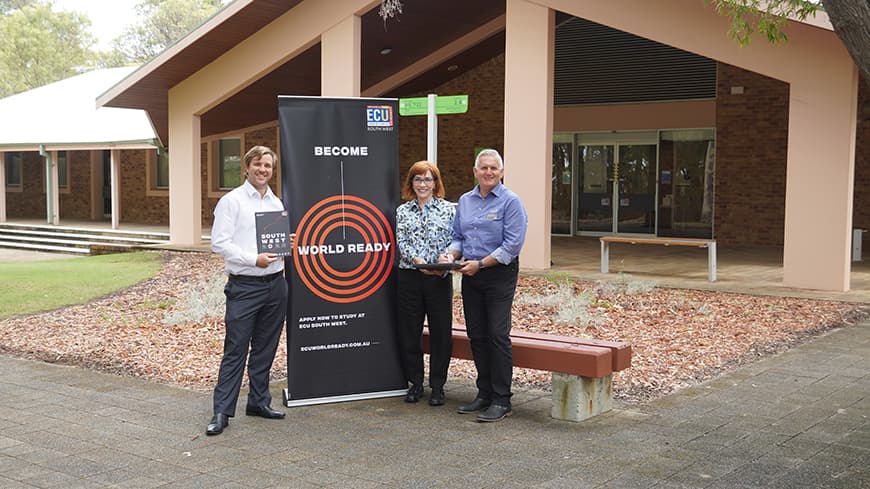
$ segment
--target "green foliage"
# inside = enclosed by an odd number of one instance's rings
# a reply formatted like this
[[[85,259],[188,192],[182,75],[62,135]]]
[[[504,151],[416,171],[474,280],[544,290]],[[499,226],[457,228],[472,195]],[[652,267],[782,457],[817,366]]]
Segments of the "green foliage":
[[[34,0],[0,0],[0,15],[4,15],[21,8],[29,4],[33,3]]]
[[[144,0],[136,6],[138,20],[137,25],[127,27],[125,34],[116,39],[113,50],[106,52],[95,51],[96,40],[90,32],[91,22],[87,16],[79,12],[52,11],[51,0],[0,0],[0,70],[0,98],[5,97],[70,77],[88,70],[136,64],[146,61],[188,33],[220,8],[224,0]]]
[[[37,0],[29,2],[4,2],[0,8],[9,10],[0,15],[0,60],[0,97],[4,97],[70,77],[93,65],[93,56],[91,50],[95,40],[89,31],[91,21],[80,13],[54,12],[46,1]],[[10,8],[27,3],[19,8]]]
[[[152,58],[179,40],[219,10],[222,4],[221,0],[144,0],[135,7],[140,24],[127,27],[122,35],[114,41],[114,50],[129,62],[142,63]]]
[[[160,269],[159,255],[152,252],[136,252],[138,253],[117,254],[34,262],[0,263],[0,319],[54,309],[68,305],[84,303],[128,287],[157,274]]]
[[[559,285],[565,284],[569,284],[573,282],[573,278],[567,272],[561,271],[553,271],[545,273],[545,278],[549,281]]]
[[[787,41],[783,27],[789,18],[804,20],[820,9],[818,3],[805,0],[704,0],[710,2],[720,14],[728,16],[731,20],[728,34],[742,45],[748,45],[752,35],[757,32],[773,43]]]

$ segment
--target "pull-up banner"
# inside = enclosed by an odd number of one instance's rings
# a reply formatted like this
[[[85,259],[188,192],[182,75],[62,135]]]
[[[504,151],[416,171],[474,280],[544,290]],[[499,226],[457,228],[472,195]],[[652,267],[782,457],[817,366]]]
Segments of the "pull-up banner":
[[[394,234],[398,189],[398,156],[397,99],[332,98],[278,96],[283,193],[285,206],[290,211],[290,225],[296,234],[292,255],[287,261],[289,292],[287,322],[288,386],[283,395],[286,406],[324,403],[404,394],[407,387],[399,362],[396,341],[395,268],[397,253]]]

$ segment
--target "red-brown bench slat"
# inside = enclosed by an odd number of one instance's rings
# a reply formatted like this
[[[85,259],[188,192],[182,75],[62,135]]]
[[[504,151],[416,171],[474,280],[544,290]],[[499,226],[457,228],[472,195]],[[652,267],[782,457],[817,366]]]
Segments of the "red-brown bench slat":
[[[512,335],[512,341],[513,361],[515,366],[562,373],[594,378],[604,377],[612,373],[613,357],[613,352],[612,348],[566,343],[537,338],[516,337]],[[470,341],[464,329],[453,329],[453,357],[472,360]],[[424,352],[429,353],[429,336],[428,329],[424,328],[423,342]]]
[[[527,338],[566,343],[570,344],[591,346],[596,347],[609,348],[612,353],[612,371],[618,371],[623,370],[630,367],[632,354],[630,345],[626,343],[611,341],[555,335],[544,333],[539,333],[517,330],[511,330],[511,338]],[[453,324],[454,335],[457,331],[463,334],[467,334],[465,326],[460,324]]]

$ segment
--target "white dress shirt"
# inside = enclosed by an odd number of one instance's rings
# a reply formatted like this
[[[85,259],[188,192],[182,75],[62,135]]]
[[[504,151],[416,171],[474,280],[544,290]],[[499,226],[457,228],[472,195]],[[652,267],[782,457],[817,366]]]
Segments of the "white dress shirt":
[[[224,256],[226,273],[234,275],[247,275],[256,276],[267,275],[279,272],[284,269],[284,260],[280,258],[265,268],[256,267],[257,254],[257,241],[255,219],[255,212],[284,210],[283,204],[268,187],[263,197],[246,179],[243,184],[221,197],[214,211],[214,221],[211,234],[211,250]]]

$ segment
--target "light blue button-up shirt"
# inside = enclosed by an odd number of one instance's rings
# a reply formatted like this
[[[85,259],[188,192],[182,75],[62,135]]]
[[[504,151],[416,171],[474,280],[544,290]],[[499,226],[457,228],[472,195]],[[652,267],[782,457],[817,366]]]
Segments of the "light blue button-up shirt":
[[[453,238],[448,250],[458,252],[467,260],[480,260],[487,256],[491,256],[505,266],[518,257],[524,242],[528,223],[527,214],[518,196],[500,183],[482,198],[478,186],[460,197],[453,226]]]

